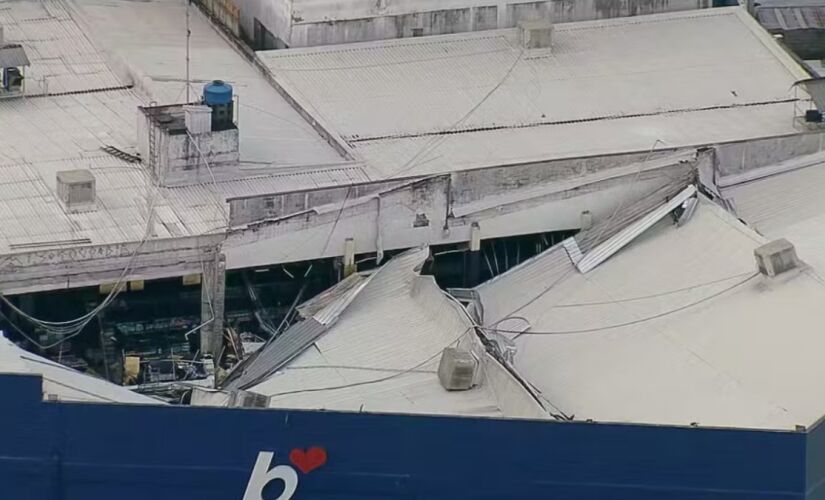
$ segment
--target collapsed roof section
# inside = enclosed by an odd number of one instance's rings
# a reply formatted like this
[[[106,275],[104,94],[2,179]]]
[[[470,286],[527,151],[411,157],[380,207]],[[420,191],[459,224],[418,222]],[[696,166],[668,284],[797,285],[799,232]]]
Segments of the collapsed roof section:
[[[262,348],[256,356],[237,368],[224,385],[228,390],[247,390],[268,396],[272,407],[364,411],[514,417],[551,418],[540,402],[520,380],[476,331],[473,323],[460,304],[439,289],[432,277],[420,275],[420,269],[429,255],[429,248],[419,248],[399,255],[369,276],[352,277],[303,307],[308,316]],[[462,391],[447,391],[439,382],[438,370],[444,350],[450,346],[471,354],[479,366],[473,387]]]
[[[127,389],[104,380],[87,375],[24,350],[18,347],[0,334],[0,372],[18,374],[34,374],[42,376],[42,387],[44,399],[49,400],[115,403],[146,404],[166,404],[156,399],[138,394]]]
[[[609,240],[627,245],[584,274],[577,266],[566,245],[559,245],[476,289],[483,308],[483,330],[508,336],[518,347],[513,367],[558,408],[581,419],[639,423],[785,429],[811,425],[825,413],[825,399],[813,397],[825,372],[815,353],[825,346],[818,329],[825,288],[814,271],[800,263],[791,271],[772,278],[758,273],[753,254],[768,241],[700,194],[689,221],[684,220],[689,205],[683,202],[677,212],[651,210],[663,217],[630,241],[623,241],[621,230]]]

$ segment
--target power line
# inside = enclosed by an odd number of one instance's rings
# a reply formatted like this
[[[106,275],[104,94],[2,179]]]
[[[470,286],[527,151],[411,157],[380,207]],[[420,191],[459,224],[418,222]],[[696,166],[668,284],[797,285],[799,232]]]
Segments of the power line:
[[[567,308],[584,307],[614,304],[650,299],[674,294],[716,284],[745,276],[749,276],[753,274],[750,270],[746,272],[706,282],[691,285],[680,288],[652,294],[605,301],[584,302],[576,303],[558,304],[551,307],[553,308]]]
[[[549,331],[519,331],[485,327],[478,327],[484,331],[489,331],[499,333],[506,333],[515,334],[514,339],[522,335],[567,335],[574,334],[591,333],[615,329],[634,325],[650,321],[674,314],[695,306],[724,294],[744,284],[761,274],[757,272],[749,275],[748,277],[718,292],[714,293],[696,301],[689,303],[677,308],[646,317],[622,323],[584,329]]]
[[[424,146],[400,168],[386,176],[384,180],[394,177],[409,170],[418,166],[418,163],[414,163],[420,156],[426,152],[431,152],[438,148],[448,137],[447,133],[459,126],[471,116],[476,111],[502,86],[512,73],[522,59],[525,51],[522,48],[513,63],[492,89],[485,94],[472,108],[440,135],[436,136]],[[431,147],[430,151],[426,150]]]
[[[300,389],[267,395],[270,397],[277,397],[291,395],[344,389],[380,383],[386,381],[411,373],[415,372],[424,365],[431,361],[441,354],[445,348],[456,343],[468,332],[474,328],[474,326],[470,326],[461,333],[456,339],[449,343],[443,348],[438,350],[431,356],[411,367],[399,371],[388,376],[370,380],[334,386],[321,387],[304,389]]]
[[[525,51],[522,48],[513,63],[495,85],[469,110],[457,121],[450,126],[447,130],[451,130],[460,125],[465,121],[476,111],[500,88],[513,72],[520,61],[521,61]],[[440,146],[446,138],[446,135],[440,135],[433,138],[429,141],[416,153],[399,169],[374,182],[381,182],[389,180],[419,165],[416,161],[422,154],[432,152]],[[325,242],[321,255],[326,251],[335,230],[342,216],[351,195],[354,184],[348,185],[346,194],[328,235]]]

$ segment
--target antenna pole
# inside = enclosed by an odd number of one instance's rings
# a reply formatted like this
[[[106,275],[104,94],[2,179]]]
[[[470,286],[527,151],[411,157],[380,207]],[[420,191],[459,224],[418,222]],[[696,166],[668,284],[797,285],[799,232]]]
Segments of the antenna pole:
[[[190,40],[191,36],[190,23],[190,10],[191,0],[186,0],[186,79],[186,103],[190,103]]]

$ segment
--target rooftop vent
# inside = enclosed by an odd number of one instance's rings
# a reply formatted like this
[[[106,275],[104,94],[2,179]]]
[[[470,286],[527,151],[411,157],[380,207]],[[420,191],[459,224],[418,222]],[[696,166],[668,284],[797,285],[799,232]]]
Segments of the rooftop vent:
[[[185,125],[187,130],[190,134],[195,135],[211,132],[212,128],[212,108],[206,105],[184,105],[185,121]]]
[[[785,239],[778,239],[756,248],[754,252],[758,268],[761,274],[770,277],[776,276],[798,267],[799,263],[794,247],[790,242]]]
[[[228,406],[230,407],[253,408],[269,408],[269,396],[245,391],[233,391],[230,396]]]
[[[61,171],[57,173],[57,191],[59,199],[70,212],[75,212],[93,210],[95,207],[95,178],[89,170],[79,169],[75,170]]]
[[[478,366],[476,358],[469,352],[450,347],[444,349],[441,358],[438,370],[438,375],[441,385],[448,391],[468,390],[473,386]]]
[[[523,47],[527,49],[551,48],[553,26],[551,22],[547,21],[522,22],[519,26],[521,33]]]

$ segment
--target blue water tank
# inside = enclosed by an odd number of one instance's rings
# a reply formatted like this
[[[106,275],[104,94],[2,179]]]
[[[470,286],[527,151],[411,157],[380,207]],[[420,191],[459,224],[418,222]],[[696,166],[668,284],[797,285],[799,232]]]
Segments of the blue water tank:
[[[214,80],[204,86],[203,93],[203,98],[204,104],[212,106],[219,105],[225,105],[232,102],[233,94],[233,90],[232,86],[220,80]]]

